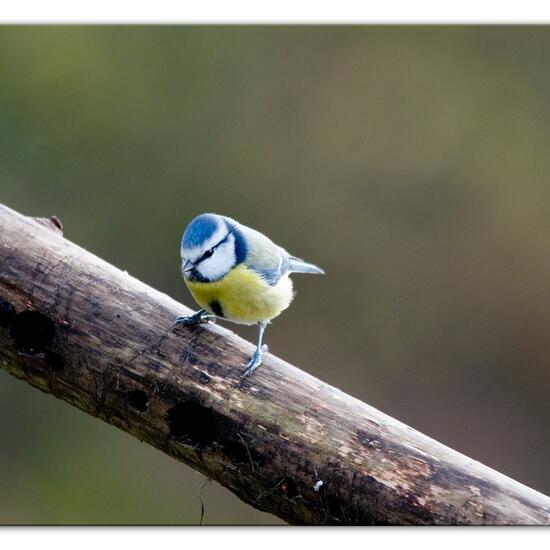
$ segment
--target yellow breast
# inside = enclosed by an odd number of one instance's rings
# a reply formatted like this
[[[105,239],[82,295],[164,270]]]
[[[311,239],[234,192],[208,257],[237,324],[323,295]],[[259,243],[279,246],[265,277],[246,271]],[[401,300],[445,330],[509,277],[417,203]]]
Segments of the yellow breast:
[[[243,324],[252,324],[262,321],[269,321],[278,315],[289,306],[293,298],[292,283],[288,276],[283,276],[275,286],[270,286],[260,275],[241,264],[233,269],[221,280],[213,282],[196,282],[185,280],[186,284],[195,300],[199,305],[210,313],[222,316],[231,321]]]

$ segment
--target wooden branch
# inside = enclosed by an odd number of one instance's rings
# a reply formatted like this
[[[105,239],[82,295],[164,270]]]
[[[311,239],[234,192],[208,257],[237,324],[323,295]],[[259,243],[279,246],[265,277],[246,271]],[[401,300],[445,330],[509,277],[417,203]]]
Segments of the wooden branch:
[[[456,452],[269,354],[263,366],[249,379],[240,375],[254,347],[219,325],[170,330],[174,318],[190,310],[63,238],[59,221],[32,220],[0,205],[0,365],[12,374],[139,438],[224,485],[249,504],[294,524],[550,524],[550,499]]]

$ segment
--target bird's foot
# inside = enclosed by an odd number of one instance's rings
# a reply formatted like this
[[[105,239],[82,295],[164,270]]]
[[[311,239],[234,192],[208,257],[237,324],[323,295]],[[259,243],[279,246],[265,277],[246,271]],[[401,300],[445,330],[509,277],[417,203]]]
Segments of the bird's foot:
[[[268,346],[264,344],[260,348],[255,351],[247,365],[247,367],[243,373],[243,376],[248,377],[253,374],[256,369],[261,365],[262,361],[263,355],[268,352]]]
[[[215,322],[216,318],[214,315],[209,314],[204,310],[200,310],[195,313],[189,316],[183,316],[177,317],[172,326],[172,329],[179,325],[189,326],[198,324],[211,322]]]

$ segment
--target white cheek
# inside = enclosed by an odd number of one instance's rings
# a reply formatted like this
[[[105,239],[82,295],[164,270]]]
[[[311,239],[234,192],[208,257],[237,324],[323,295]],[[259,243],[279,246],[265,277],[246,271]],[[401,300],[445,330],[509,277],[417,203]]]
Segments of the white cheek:
[[[201,262],[197,267],[198,272],[205,278],[211,281],[219,279],[226,275],[236,263],[236,258],[234,248],[233,239],[231,238],[223,244],[219,246],[211,257]]]

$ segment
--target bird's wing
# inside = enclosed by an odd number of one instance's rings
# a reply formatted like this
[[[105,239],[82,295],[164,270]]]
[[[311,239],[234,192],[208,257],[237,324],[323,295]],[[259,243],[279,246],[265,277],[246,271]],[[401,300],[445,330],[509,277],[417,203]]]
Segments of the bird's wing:
[[[244,263],[247,267],[260,274],[270,286],[275,286],[282,276],[288,272],[291,263],[289,254],[285,250],[274,243],[264,235],[250,228],[243,226],[239,226],[245,235],[248,251],[246,259]]]

